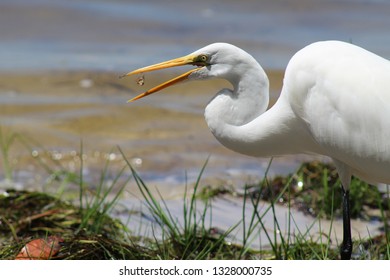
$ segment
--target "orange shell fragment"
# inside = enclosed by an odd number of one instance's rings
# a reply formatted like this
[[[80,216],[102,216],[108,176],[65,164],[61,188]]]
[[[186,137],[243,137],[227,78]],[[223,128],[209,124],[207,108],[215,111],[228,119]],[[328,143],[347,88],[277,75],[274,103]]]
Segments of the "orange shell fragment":
[[[59,251],[61,247],[60,242],[63,242],[63,239],[57,236],[50,236],[44,239],[43,238],[35,239],[27,243],[21,250],[15,259],[18,260],[47,260],[56,255]]]

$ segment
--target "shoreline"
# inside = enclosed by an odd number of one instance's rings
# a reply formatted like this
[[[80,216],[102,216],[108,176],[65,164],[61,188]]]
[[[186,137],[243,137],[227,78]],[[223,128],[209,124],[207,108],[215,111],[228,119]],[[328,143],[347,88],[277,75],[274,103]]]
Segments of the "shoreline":
[[[31,148],[39,152],[42,148],[62,158],[80,152],[80,141],[83,145],[83,151],[90,159],[88,167],[95,171],[101,168],[110,153],[116,159],[120,157],[118,151],[112,152],[118,145],[136,165],[137,169],[148,182],[173,194],[172,186],[181,186],[196,180],[199,170],[210,156],[205,175],[212,183],[240,185],[257,180],[263,176],[270,159],[252,158],[235,153],[222,146],[211,134],[203,117],[203,111],[209,99],[221,88],[229,85],[223,81],[215,81],[184,83],[140,101],[129,104],[125,102],[138,93],[175,76],[178,72],[153,73],[145,77],[145,85],[141,87],[136,84],[136,78],[119,79],[120,74],[111,72],[67,71],[43,72],[32,73],[4,74],[0,76],[0,124],[4,132],[17,133],[31,140]],[[301,162],[313,158],[306,156],[291,156],[275,160],[270,175],[286,174],[295,170]],[[17,168],[22,171],[31,164],[31,152],[24,148],[10,150],[17,162],[25,162]],[[283,73],[279,71],[267,71],[270,78],[272,101],[281,84]],[[70,160],[66,165],[73,165]]]

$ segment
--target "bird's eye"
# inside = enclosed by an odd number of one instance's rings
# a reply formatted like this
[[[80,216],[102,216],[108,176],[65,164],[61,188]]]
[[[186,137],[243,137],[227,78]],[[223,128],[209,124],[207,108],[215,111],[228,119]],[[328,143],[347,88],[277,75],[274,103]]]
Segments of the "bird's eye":
[[[200,63],[201,62],[207,62],[208,60],[208,56],[206,55],[199,55],[198,59]]]
[[[194,59],[194,60],[192,64],[197,66],[200,67],[207,66],[209,64],[208,60],[209,62],[209,57],[207,55],[203,54],[199,55]]]

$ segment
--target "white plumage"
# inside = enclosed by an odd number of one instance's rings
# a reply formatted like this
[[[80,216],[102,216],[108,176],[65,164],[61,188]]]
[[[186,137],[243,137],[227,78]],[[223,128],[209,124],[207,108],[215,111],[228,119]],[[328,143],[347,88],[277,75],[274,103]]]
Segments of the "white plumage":
[[[232,50],[239,54],[241,62],[235,67],[224,67],[211,76],[223,77],[232,83],[234,91],[225,89],[219,92],[206,107],[205,118],[212,132],[219,141],[232,150],[249,155],[262,157],[301,153],[315,153],[329,156],[334,160],[340,173],[347,173],[340,176],[346,178],[353,174],[372,183],[390,183],[390,62],[359,47],[346,43],[335,41],[315,43],[306,47],[293,56],[287,67],[282,92],[276,104],[265,112],[268,102],[268,80],[260,66],[250,55],[236,49],[232,45],[214,44],[195,53],[219,54],[209,62],[225,65],[222,54],[217,49],[226,49],[222,53]],[[343,180],[344,187],[348,187],[348,180]],[[207,72],[214,73],[213,65]]]

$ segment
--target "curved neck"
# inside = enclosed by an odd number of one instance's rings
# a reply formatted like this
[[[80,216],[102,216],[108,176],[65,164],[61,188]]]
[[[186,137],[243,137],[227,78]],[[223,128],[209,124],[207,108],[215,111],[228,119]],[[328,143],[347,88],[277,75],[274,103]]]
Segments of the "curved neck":
[[[238,125],[243,125],[253,120],[266,111],[269,101],[269,82],[266,74],[259,64],[255,62],[246,67],[247,69],[244,73],[238,72],[233,69],[226,74],[220,77],[225,79],[231,83],[234,90],[224,89],[217,93],[207,106],[205,110],[205,117],[210,129],[213,131],[217,130],[221,124]]]
[[[255,76],[253,72],[257,69],[252,69],[251,73],[242,73],[241,77],[236,77],[228,80],[233,84],[234,91],[225,89],[219,92],[210,102],[206,108],[205,113],[205,119],[210,129],[219,142],[228,148],[237,152],[252,156],[265,157],[310,152],[320,152],[317,144],[312,140],[302,122],[298,121],[286,98],[286,94],[282,93],[276,104],[266,112],[269,97],[268,82],[268,78],[260,66],[261,72],[258,68]],[[287,140],[290,145],[285,145]]]

